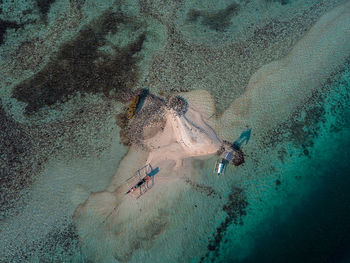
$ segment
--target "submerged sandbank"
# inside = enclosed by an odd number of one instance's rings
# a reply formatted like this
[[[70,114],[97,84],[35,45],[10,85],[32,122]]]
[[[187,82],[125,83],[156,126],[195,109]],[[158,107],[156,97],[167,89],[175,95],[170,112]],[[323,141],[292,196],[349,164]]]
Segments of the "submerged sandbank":
[[[88,201],[79,207],[74,215],[84,253],[96,262],[112,259],[127,261],[132,257],[134,251],[140,249],[146,250],[151,248],[154,240],[169,227],[169,215],[164,208],[171,207],[181,192],[189,188],[181,179],[195,176],[195,171],[191,169],[190,162],[181,163],[185,158],[213,154],[219,139],[210,127],[214,127],[221,137],[228,140],[236,139],[248,124],[256,135],[265,132],[284,121],[303,103],[311,96],[313,91],[321,85],[329,75],[342,65],[350,53],[350,33],[350,2],[326,14],[313,27],[296,45],[286,57],[263,67],[252,76],[246,91],[242,96],[233,102],[220,118],[216,120],[214,111],[210,96],[204,92],[199,96],[200,92],[195,93],[199,98],[188,96],[189,105],[188,116],[173,116],[171,111],[165,113],[165,126],[149,133],[144,143],[149,149],[140,149],[132,147],[122,161],[107,191],[91,195]],[[160,168],[155,187],[142,198],[138,199],[123,195],[126,189],[123,182],[148,161],[155,162]],[[201,111],[201,99],[204,106]],[[178,203],[174,208],[180,209]]]
[[[188,103],[184,111],[166,107],[161,111],[155,111],[163,116],[156,122],[150,122],[144,128],[141,140],[135,140],[141,144],[134,143],[120,165],[106,192],[93,193],[88,200],[77,209],[74,216],[77,227],[85,252],[97,262],[105,258],[115,258],[121,261],[129,260],[134,250],[146,246],[151,246],[153,239],[167,228],[169,219],[161,212],[164,207],[168,207],[181,191],[188,188],[185,181],[195,176],[191,163],[185,160],[190,158],[211,156],[217,152],[222,144],[215,131],[207,122],[205,117],[214,114],[213,107],[210,111],[208,107],[203,108],[203,115],[199,105]],[[132,177],[137,169],[148,163],[159,170],[155,177],[155,186],[139,198],[135,194],[124,195],[129,186],[126,182],[128,178]],[[103,254],[99,250],[100,244],[90,243],[93,238],[104,244]],[[147,99],[143,107],[145,112],[150,112],[148,105]],[[207,92],[202,92],[203,97],[208,96]],[[138,114],[133,121],[138,121]],[[145,117],[141,111],[140,118]],[[201,94],[197,92],[193,93],[197,96]],[[192,94],[186,94],[189,99]]]
[[[350,1],[323,15],[320,19],[304,36],[294,47],[287,56],[279,60],[266,65],[259,69],[251,78],[244,94],[232,103],[219,120],[219,126],[223,128],[221,135],[226,139],[236,138],[244,127],[248,125],[257,131],[256,136],[263,130],[271,129],[275,125],[286,120],[295,110],[311,96],[314,90],[320,88],[329,76],[340,68],[349,57],[350,53]]]

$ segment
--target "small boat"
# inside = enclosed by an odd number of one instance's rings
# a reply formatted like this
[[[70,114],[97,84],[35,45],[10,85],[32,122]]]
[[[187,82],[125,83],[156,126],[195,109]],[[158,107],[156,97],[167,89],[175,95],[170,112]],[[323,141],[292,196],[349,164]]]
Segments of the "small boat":
[[[132,193],[139,189],[139,194],[137,198],[139,197],[154,186],[154,179],[155,175],[159,172],[159,168],[158,167],[154,169],[151,165],[152,164],[148,164],[136,171],[135,175],[130,178],[126,181],[129,186],[131,186],[129,190],[124,194],[126,195]]]
[[[227,164],[233,159],[234,155],[233,151],[226,151],[222,154],[222,158],[221,160],[217,160],[214,169],[214,173],[218,174],[216,175],[220,175],[224,174]]]
[[[140,190],[142,186],[151,180],[152,180],[150,176],[146,175],[145,177],[141,179],[138,183],[125,193],[126,194],[128,194],[137,190],[137,188],[140,188]],[[152,184],[153,187],[154,183],[154,181]],[[149,188],[148,186],[147,184],[147,188]]]
[[[218,174],[216,175],[220,175],[224,174],[226,167],[227,162],[226,160],[222,158],[221,160],[217,160],[214,168],[214,173]]]

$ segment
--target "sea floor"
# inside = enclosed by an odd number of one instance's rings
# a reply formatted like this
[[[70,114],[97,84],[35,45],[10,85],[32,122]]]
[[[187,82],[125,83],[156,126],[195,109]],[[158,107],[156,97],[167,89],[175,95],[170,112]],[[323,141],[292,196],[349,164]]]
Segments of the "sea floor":
[[[2,130],[0,137],[0,262],[118,262],[117,251],[112,251],[114,239],[109,236],[92,238],[79,236],[73,217],[76,208],[92,194],[106,189],[128,149],[121,141],[115,119],[130,95],[128,91],[147,87],[151,93],[164,97],[174,92],[205,89],[214,97],[218,117],[233,100],[243,95],[251,75],[264,65],[284,57],[321,16],[346,1],[267,1],[169,1],[165,4],[161,1],[94,1],[11,1],[1,0],[0,5],[0,126]],[[142,236],[119,262],[350,262],[350,256],[350,165],[350,66],[347,62],[330,75],[325,83],[319,86],[307,101],[296,108],[289,118],[261,135],[258,130],[253,130],[249,142],[242,146],[246,161],[242,167],[229,167],[221,178],[212,173],[217,156],[202,160],[190,160],[196,175],[165,202],[167,206],[157,210],[153,224],[163,230]],[[102,227],[91,220],[91,233]]]
[[[266,156],[259,160],[253,174],[250,171],[248,177],[244,171],[233,171],[231,176],[239,176],[241,179],[238,185],[245,189],[248,205],[246,209],[247,213],[242,219],[242,224],[231,224],[224,236],[218,254],[213,257],[215,262],[349,262],[349,244],[350,230],[348,225],[350,200],[348,195],[350,169],[349,162],[350,130],[349,121],[350,113],[349,98],[350,78],[348,65],[345,71],[334,78],[320,96],[299,112],[291,122],[286,124],[277,138],[268,138],[270,142],[276,140],[263,151],[257,154]],[[308,117],[314,120],[307,121]]]

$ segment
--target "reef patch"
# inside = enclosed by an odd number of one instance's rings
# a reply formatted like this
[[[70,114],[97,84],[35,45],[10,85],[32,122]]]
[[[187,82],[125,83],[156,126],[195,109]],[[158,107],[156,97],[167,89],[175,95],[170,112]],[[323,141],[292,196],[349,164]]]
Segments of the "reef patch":
[[[198,10],[191,9],[187,14],[187,23],[195,23],[199,21],[201,25],[209,28],[209,29],[221,32],[226,30],[225,29],[230,26],[230,21],[233,16],[237,14],[240,9],[240,5],[239,4],[234,2],[226,7],[226,8],[215,11],[210,12]]]
[[[8,209],[13,201],[17,199],[18,192],[26,187],[32,180],[31,174],[40,169],[41,161],[36,161],[32,153],[37,151],[36,147],[38,135],[33,132],[31,134],[26,131],[25,127],[17,123],[7,116],[0,101],[0,154],[0,215],[0,221],[9,213]]]
[[[136,22],[120,13],[115,13],[107,12],[100,19],[86,26],[80,31],[75,39],[62,45],[58,51],[56,57],[52,59],[44,68],[31,78],[24,81],[15,87],[13,93],[13,97],[20,101],[27,103],[26,110],[26,114],[30,115],[36,112],[44,106],[50,106],[56,103],[63,103],[73,96],[77,93],[94,93],[103,94],[105,98],[113,98],[120,101],[124,101],[130,99],[130,91],[135,85],[138,79],[138,69],[136,64],[140,59],[135,55],[141,51],[146,35],[142,32],[137,33],[135,40],[122,47],[116,46],[106,39],[107,34],[116,34],[120,25],[128,25],[136,32],[139,28]],[[111,52],[102,49],[107,45]]]
[[[193,181],[188,178],[185,179],[186,184],[190,185],[192,188],[200,193],[207,195],[209,197],[217,197],[220,199],[222,198],[220,193],[219,193],[213,188],[207,185],[199,184]]]
[[[42,18],[45,22],[47,19],[47,15],[49,11],[51,6],[55,1],[56,0],[37,0],[37,6],[42,16]]]
[[[213,252],[214,258],[218,256],[220,245],[223,240],[226,231],[232,223],[236,225],[243,225],[242,217],[246,215],[246,207],[248,206],[248,202],[246,201],[246,197],[242,189],[237,187],[233,187],[231,192],[228,198],[228,202],[223,206],[223,210],[227,215],[225,219],[216,230],[218,230],[213,237],[209,242],[207,247],[208,251],[205,256],[201,257],[200,262],[203,262],[205,258],[209,258]]]
[[[21,27],[21,25],[16,23],[17,22],[8,21],[0,19],[0,44],[1,46],[4,42],[4,35],[5,35],[8,28],[12,28],[16,30]]]

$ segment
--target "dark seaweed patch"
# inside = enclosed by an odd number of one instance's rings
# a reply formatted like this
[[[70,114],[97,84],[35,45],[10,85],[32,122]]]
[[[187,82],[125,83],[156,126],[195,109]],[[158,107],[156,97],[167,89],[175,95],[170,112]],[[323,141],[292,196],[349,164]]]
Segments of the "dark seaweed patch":
[[[246,214],[246,208],[248,204],[246,197],[242,189],[237,187],[234,187],[231,192],[228,198],[228,202],[223,206],[223,210],[226,212],[227,216],[217,229],[217,231],[212,240],[210,240],[207,247],[208,251],[205,256],[200,259],[200,262],[203,262],[205,258],[210,258],[210,252],[214,253],[214,258],[218,256],[220,244],[223,240],[224,235],[226,231],[231,224],[239,225],[243,225],[242,217]]]
[[[276,191],[278,187],[279,186],[281,185],[281,181],[278,179],[276,179],[275,182],[275,187]]]
[[[191,22],[192,23],[197,22],[201,17],[201,25],[208,27],[213,30],[219,31],[221,32],[225,30],[230,24],[230,22],[233,16],[237,14],[240,9],[240,5],[237,3],[233,3],[229,5],[226,8],[215,11],[209,12],[197,10],[190,10],[187,14],[187,22]]]
[[[186,178],[185,181],[188,184],[194,189],[199,192],[208,196],[209,197],[219,197],[221,200],[221,195],[210,186],[196,183],[192,181],[188,178]]]
[[[56,0],[37,0],[37,5],[39,10],[42,15],[42,17],[45,21],[47,19],[47,15],[49,11],[51,6],[55,1]]]
[[[66,224],[54,228],[40,241],[21,249],[17,251],[14,257],[11,262],[29,262],[33,260],[29,260],[35,258],[40,262],[62,262],[62,258],[65,258],[65,262],[72,262],[75,255],[79,251],[80,253],[80,246],[79,237],[76,231],[74,224],[68,221],[64,223]]]
[[[277,2],[281,4],[281,5],[285,5],[290,4],[291,1],[289,0],[264,0],[267,2]]]
[[[23,189],[28,183],[31,180],[29,176],[33,170],[38,164],[34,164],[32,154],[30,151],[33,147],[35,140],[31,139],[21,126],[8,117],[2,107],[1,101],[0,104],[0,181],[0,219],[1,221],[12,200],[14,200],[19,190]]]
[[[268,133],[270,134],[264,138],[263,147],[270,146],[276,146],[277,144],[287,140],[293,143],[297,147],[302,149],[304,155],[309,157],[309,150],[313,145],[313,140],[317,135],[319,131],[320,127],[320,122],[325,122],[325,111],[323,103],[324,97],[323,93],[315,93],[310,100],[308,100],[305,107],[296,111],[290,119],[273,130]],[[280,152],[279,155],[281,161],[283,162],[286,152]],[[303,113],[305,115],[302,117]],[[319,102],[321,103],[314,103]]]
[[[49,106],[59,102],[63,103],[78,92],[83,93],[100,93],[110,98],[112,97],[119,100],[127,100],[130,96],[129,92],[136,82],[138,78],[136,63],[139,59],[133,56],[141,50],[146,37],[145,34],[140,34],[136,40],[125,47],[121,48],[115,46],[111,47],[116,55],[110,55],[98,49],[106,44],[105,35],[109,32],[117,32],[119,23],[131,23],[130,20],[118,14],[113,13],[109,13],[102,16],[102,19],[96,23],[88,26],[81,30],[77,37],[72,42],[64,43],[59,50],[57,56],[53,59],[38,73],[33,77],[19,84],[14,90],[13,97],[23,102],[27,102],[26,113],[30,114],[35,112],[46,105]]]
[[[79,250],[79,237],[76,231],[75,225],[71,221],[63,228],[55,229],[48,233],[48,234],[44,240],[46,241],[42,244],[43,252],[40,258],[44,261],[47,260],[60,259],[58,258],[73,256],[74,250]]]
[[[12,28],[17,29],[21,27],[22,26],[14,22],[8,21],[7,21],[0,19],[0,45],[2,45],[3,44],[4,36],[8,28]]]

